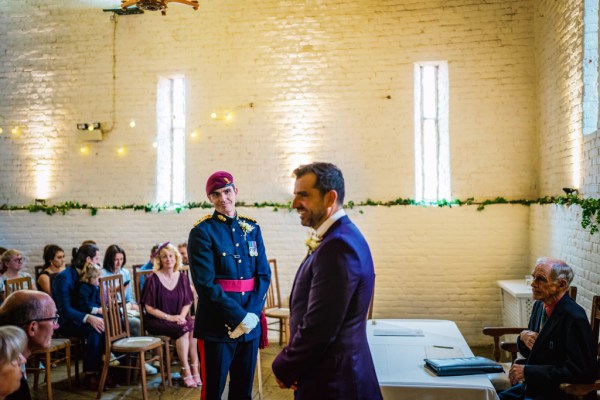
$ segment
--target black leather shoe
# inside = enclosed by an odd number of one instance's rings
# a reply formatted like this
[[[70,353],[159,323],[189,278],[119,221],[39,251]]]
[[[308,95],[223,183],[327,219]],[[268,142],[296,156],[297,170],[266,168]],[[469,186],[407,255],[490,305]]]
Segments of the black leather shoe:
[[[97,392],[99,387],[100,381],[99,377],[95,374],[86,374],[84,378],[83,385],[84,388],[88,390]],[[103,391],[107,391],[108,390],[108,386],[106,383]]]

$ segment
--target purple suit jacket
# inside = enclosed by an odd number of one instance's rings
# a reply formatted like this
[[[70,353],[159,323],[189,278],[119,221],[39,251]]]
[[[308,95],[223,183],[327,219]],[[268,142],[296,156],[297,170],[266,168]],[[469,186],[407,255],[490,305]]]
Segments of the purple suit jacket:
[[[369,247],[361,233],[348,217],[344,216],[334,223],[326,233],[319,246],[301,265],[295,277],[290,299],[290,342],[274,360],[272,367],[276,377],[289,386],[297,382],[298,389],[295,394],[295,399],[383,399],[380,390],[366,336],[366,318],[374,285],[374,267]]]

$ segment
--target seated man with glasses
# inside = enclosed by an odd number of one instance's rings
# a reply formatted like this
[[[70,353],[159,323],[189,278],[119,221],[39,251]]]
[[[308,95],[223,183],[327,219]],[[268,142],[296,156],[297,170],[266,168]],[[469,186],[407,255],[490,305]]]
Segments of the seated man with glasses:
[[[572,268],[563,261],[547,257],[537,259],[532,275],[532,298],[537,301],[533,305],[528,329],[521,332],[517,339],[518,352],[525,357],[525,364],[514,363],[510,370],[509,379],[513,387],[498,394],[501,400],[532,399],[550,399],[555,400],[571,398],[559,390],[559,383],[593,383],[597,377],[596,344],[585,310],[566,294],[574,276]]]
[[[40,349],[46,349],[50,347],[53,334],[58,327],[58,316],[55,304],[52,298],[47,294],[41,291],[25,290],[20,290],[13,293],[6,298],[0,309],[0,326],[11,325],[17,326],[24,330],[27,337],[27,344],[22,356],[27,357],[34,351]],[[18,391],[5,398],[8,400],[15,399],[24,400],[31,399],[31,397],[25,374],[21,380],[21,385]]]

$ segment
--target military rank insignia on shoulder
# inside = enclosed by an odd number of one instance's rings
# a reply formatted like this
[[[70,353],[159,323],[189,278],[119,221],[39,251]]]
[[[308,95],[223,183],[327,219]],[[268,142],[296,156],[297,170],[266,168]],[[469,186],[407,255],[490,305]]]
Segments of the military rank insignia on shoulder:
[[[196,226],[206,220],[211,218],[213,216],[210,214],[208,214],[198,220],[194,223],[194,226]]]
[[[247,220],[256,224],[258,224],[258,222],[254,219],[243,215],[239,215],[238,213],[238,217],[243,219]]]

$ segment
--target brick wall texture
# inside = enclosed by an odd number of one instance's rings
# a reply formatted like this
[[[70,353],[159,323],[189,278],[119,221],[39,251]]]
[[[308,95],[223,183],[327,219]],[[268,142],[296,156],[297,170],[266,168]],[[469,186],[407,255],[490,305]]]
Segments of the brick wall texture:
[[[287,2],[246,0],[201,1],[198,12],[173,3],[166,17],[153,13],[117,17],[101,10],[118,6],[118,0],[27,0],[0,2],[0,182],[0,204],[28,204],[40,196],[51,202],[76,201],[99,205],[154,203],[156,188],[156,90],[159,77],[182,75],[186,77],[186,200],[203,202],[205,177],[216,169],[229,169],[237,179],[243,202],[290,201],[292,186],[291,170],[301,163],[322,159],[340,165],[346,177],[347,200],[414,198],[413,67],[415,62],[448,60],[450,84],[450,149],[453,198],[528,198],[559,193],[563,186],[579,186],[590,195],[598,195],[598,138],[581,138],[581,72],[583,1],[524,0],[332,1]],[[455,320],[470,344],[488,343],[480,328],[502,323],[498,279],[522,278],[540,254],[561,257],[574,264],[586,309],[599,284],[593,268],[599,240],[580,228],[577,209],[496,205],[477,213],[475,207],[358,207],[348,211],[368,239],[376,262],[375,318],[442,318]],[[40,263],[43,244],[54,242],[68,250],[85,239],[96,239],[102,249],[115,242],[126,248],[129,264],[144,262],[153,243],[165,240],[184,241],[194,221],[209,211],[196,209],[178,214],[100,210],[96,217],[83,210],[55,216],[0,210],[0,246],[20,248],[29,258],[29,267]],[[260,220],[270,256],[278,258],[283,292],[287,298],[296,269],[305,253],[306,228],[301,227],[295,212],[265,208],[244,208],[239,211]],[[81,142],[78,122],[102,122],[104,134],[101,142]],[[229,111],[234,116],[229,122],[219,117]],[[125,155],[118,155],[115,149],[125,146]]]

